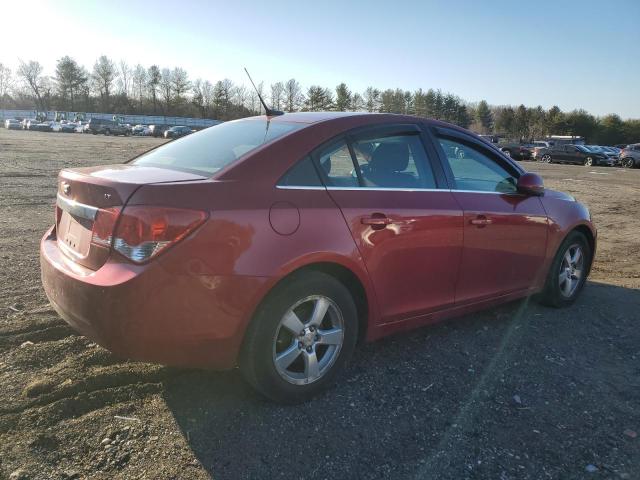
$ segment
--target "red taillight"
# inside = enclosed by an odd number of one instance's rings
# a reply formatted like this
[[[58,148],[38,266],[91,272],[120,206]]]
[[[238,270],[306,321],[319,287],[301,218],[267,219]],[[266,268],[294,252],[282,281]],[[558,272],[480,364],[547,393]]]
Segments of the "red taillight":
[[[92,243],[103,246],[111,247],[113,231],[121,209],[120,207],[112,207],[110,208],[98,210],[92,229]]]
[[[119,218],[113,238],[113,246],[115,250],[136,263],[144,263],[170,246],[178,242],[203,223],[207,217],[206,212],[193,210],[165,207],[131,206],[125,208]]]

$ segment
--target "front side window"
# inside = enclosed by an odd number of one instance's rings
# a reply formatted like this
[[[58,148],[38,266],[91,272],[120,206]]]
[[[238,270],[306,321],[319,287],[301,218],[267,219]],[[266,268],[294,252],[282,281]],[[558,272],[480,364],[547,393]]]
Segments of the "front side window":
[[[355,139],[353,143],[353,150],[356,158],[362,181],[365,187],[415,189],[436,188],[436,182],[423,146],[418,135],[405,135]]]
[[[458,141],[446,138],[438,138],[439,142],[444,152],[454,178],[456,190],[483,191],[487,192],[516,193],[516,177],[503,167],[487,153]]]
[[[132,163],[136,165],[156,166],[160,167],[194,171],[207,175],[211,175],[230,164],[245,154],[288,133],[303,128],[303,124],[250,119],[245,119],[222,123],[164,145],[137,158]]]

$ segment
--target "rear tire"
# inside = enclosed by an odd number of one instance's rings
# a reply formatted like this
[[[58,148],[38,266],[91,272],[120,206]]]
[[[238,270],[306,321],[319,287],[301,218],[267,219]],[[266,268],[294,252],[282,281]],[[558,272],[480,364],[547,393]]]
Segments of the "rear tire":
[[[635,164],[634,163],[634,159],[632,158],[624,158],[622,161],[622,166],[625,168],[634,168]]]
[[[573,230],[565,239],[558,249],[550,268],[543,291],[538,298],[541,304],[558,308],[565,307],[574,303],[583,288],[591,265],[593,252],[584,234]]]
[[[552,159],[551,155],[547,154],[545,154],[541,157],[541,161],[544,163],[552,163]]]
[[[274,289],[258,309],[247,331],[239,360],[240,369],[247,381],[264,396],[278,403],[293,404],[304,402],[317,395],[331,385],[340,371],[351,356],[355,347],[358,334],[357,310],[349,290],[335,278],[324,273],[312,271],[296,274]]]
[[[584,159],[583,165],[589,167],[594,165],[593,159],[592,157],[588,157]]]

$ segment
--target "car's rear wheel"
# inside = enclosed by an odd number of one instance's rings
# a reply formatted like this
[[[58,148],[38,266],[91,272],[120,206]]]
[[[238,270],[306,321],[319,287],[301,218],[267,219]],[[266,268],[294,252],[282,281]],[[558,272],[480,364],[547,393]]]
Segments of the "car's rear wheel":
[[[307,272],[294,276],[276,289],[259,308],[247,332],[240,357],[240,368],[247,381],[266,397],[281,403],[296,403],[303,402],[318,394],[330,385],[351,355],[356,345],[358,324],[355,304],[348,289],[333,277],[321,272]]]
[[[586,166],[593,166],[593,158],[589,156],[590,157],[586,157],[583,163],[585,167]]]
[[[592,253],[591,248],[584,234],[574,230],[567,237],[560,246],[553,261],[542,293],[540,297],[541,302],[549,306],[560,307],[568,306],[575,301],[583,287],[592,261]]]
[[[547,154],[545,154],[541,157],[541,161],[545,163],[552,163],[552,159],[551,155]]]

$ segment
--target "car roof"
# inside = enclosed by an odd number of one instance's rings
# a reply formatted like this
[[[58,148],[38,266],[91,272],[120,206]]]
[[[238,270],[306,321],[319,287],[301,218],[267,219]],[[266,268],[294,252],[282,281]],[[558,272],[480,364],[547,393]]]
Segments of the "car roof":
[[[420,122],[429,124],[435,126],[439,126],[469,133],[469,131],[459,126],[438,120],[412,115],[385,113],[351,112],[320,111],[322,112],[305,112],[285,113],[282,115],[268,117],[265,115],[250,117],[246,117],[245,120],[256,119],[274,122],[301,123],[310,125],[319,123],[332,122],[338,122],[343,123],[346,121],[356,126],[365,125],[370,121],[373,123],[383,123],[387,121],[410,122]]]

